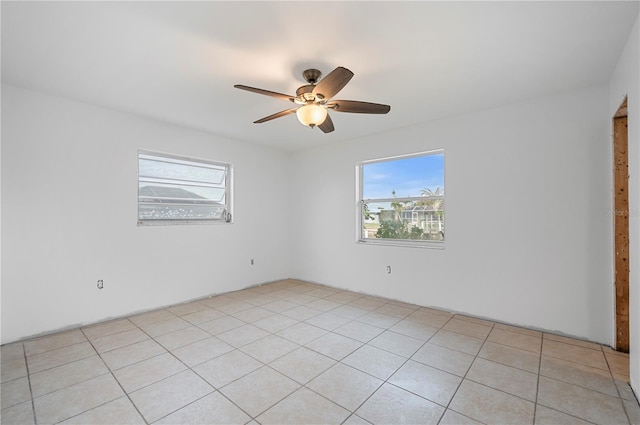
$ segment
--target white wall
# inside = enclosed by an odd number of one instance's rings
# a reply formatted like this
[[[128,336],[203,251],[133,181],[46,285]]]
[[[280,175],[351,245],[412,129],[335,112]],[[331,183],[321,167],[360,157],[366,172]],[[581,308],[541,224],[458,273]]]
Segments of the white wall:
[[[630,297],[629,301],[630,319],[630,374],[631,384],[636,394],[640,396],[640,245],[640,16],[636,22],[610,83],[610,108],[609,115],[613,116],[625,97],[628,96],[628,125],[629,187],[630,261]]]
[[[412,127],[345,143],[337,143],[293,154],[291,179],[293,238],[290,252],[293,277],[424,305],[444,308],[512,323],[560,332],[608,344],[613,342],[612,240],[609,210],[611,206],[611,157],[609,105],[607,87],[600,87],[511,105]],[[446,222],[446,250],[359,245],[355,243],[355,165],[358,161],[438,148],[445,148]],[[386,274],[386,265],[392,265],[393,274]],[[495,220],[487,222],[488,216],[498,216]]]
[[[2,90],[2,343],[74,325],[88,323],[286,277],[289,270],[285,233],[287,228],[286,153],[214,136],[130,115],[4,85]],[[139,148],[233,163],[235,173],[235,224],[137,227],[137,152]],[[104,279],[105,289],[97,290],[97,279]],[[256,266],[250,266],[250,258],[255,258]]]

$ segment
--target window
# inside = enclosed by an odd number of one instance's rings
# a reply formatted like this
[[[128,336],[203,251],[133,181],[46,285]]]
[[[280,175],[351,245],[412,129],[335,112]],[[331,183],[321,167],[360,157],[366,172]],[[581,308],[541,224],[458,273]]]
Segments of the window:
[[[139,151],[138,156],[138,224],[178,224],[231,222],[230,200],[231,166],[227,164],[163,154]]]
[[[358,186],[357,213],[358,242],[364,243],[424,247],[444,247],[445,231],[444,217],[445,203],[444,164],[444,150],[438,150],[401,156],[365,161],[357,165]]]

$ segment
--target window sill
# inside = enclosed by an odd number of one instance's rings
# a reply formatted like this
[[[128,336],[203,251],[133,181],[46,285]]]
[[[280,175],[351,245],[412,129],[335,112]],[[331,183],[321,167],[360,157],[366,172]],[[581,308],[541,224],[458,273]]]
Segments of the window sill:
[[[414,248],[431,249],[436,249],[445,250],[445,241],[420,241],[404,240],[382,239],[360,239],[355,242],[362,245],[369,245],[394,246]]]
[[[149,226],[165,226],[198,225],[214,225],[233,224],[233,221],[229,222],[222,220],[139,220],[136,225],[140,227]]]

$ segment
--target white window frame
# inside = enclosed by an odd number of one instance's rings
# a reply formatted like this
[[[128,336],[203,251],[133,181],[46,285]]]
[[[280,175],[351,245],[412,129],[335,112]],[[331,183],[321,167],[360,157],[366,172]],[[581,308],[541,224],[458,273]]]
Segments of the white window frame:
[[[417,248],[444,249],[446,239],[441,241],[431,240],[426,240],[371,238],[364,238],[364,225],[365,221],[363,205],[368,203],[393,202],[404,202],[424,200],[424,197],[397,197],[383,198],[363,199],[363,167],[369,164],[398,160],[416,157],[440,154],[445,154],[444,148],[426,151],[361,161],[356,164],[356,200],[355,204],[356,216],[356,243],[366,245],[397,246]],[[444,196],[431,196],[429,199],[445,199],[446,191]],[[443,179],[445,178],[446,158],[444,158],[443,171]]]
[[[138,226],[171,225],[213,224],[233,224],[233,217],[232,213],[233,209],[233,169],[232,164],[205,159],[140,149],[137,156],[138,160],[138,196],[137,209],[138,217],[137,222]],[[220,218],[206,218],[200,219],[188,218],[166,219],[140,219],[140,207],[141,203],[139,190],[141,179],[139,164],[142,155],[149,155],[170,160],[186,161],[206,165],[220,167],[224,167],[225,171],[224,185],[225,191],[225,209]]]

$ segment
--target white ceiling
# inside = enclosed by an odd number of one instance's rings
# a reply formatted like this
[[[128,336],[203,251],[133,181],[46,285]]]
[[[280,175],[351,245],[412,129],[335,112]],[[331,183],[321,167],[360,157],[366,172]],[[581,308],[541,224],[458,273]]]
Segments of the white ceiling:
[[[563,2],[52,2],[2,2],[2,82],[166,121],[228,137],[290,150],[355,138],[457,114],[539,96],[608,82],[638,13],[639,1]],[[304,127],[291,115],[259,125],[252,121],[293,106],[289,102],[232,88],[235,83],[291,94],[304,83],[300,72],[313,66],[326,74],[337,66],[346,66],[356,75],[335,98],[391,104],[391,112],[385,116],[331,112],[336,131],[327,135]]]

